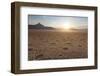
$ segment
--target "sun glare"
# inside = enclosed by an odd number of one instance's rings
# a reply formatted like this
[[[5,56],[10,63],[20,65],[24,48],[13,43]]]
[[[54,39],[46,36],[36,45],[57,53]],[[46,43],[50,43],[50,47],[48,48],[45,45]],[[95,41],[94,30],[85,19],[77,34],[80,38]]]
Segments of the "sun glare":
[[[68,22],[64,24],[63,23],[62,30],[67,31],[69,31],[72,27],[71,23]]]
[[[65,29],[70,29],[72,27],[70,25],[66,25],[62,28]]]

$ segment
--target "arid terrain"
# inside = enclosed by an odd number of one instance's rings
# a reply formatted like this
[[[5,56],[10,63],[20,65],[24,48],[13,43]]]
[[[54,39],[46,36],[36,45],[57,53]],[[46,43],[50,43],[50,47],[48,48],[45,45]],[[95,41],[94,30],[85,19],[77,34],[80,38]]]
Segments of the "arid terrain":
[[[82,58],[86,58],[88,57],[87,44],[88,44],[87,41],[88,37],[87,39],[87,32],[70,32],[66,31],[68,32],[64,31],[66,32],[56,31],[51,31],[41,30],[29,29],[28,34],[28,60],[47,60],[51,59],[49,60],[54,59],[71,59]]]

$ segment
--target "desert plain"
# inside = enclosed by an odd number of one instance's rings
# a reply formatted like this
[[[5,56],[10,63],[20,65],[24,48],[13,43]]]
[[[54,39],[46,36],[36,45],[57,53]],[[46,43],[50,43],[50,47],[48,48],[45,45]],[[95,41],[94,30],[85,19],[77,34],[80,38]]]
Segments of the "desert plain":
[[[29,29],[28,32],[28,60],[49,60],[53,59],[51,60],[60,59],[71,59],[86,58],[88,57],[88,45],[87,47],[88,43],[88,36],[87,32],[77,31],[79,32],[67,31],[56,31],[52,30],[54,31],[46,30],[41,30]]]

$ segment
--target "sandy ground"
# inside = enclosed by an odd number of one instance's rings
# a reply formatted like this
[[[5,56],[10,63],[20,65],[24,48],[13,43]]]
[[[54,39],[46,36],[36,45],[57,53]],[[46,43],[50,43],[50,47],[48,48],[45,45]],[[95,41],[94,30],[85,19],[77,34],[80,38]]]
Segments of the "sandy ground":
[[[89,57],[86,55],[88,54],[87,47],[87,33],[85,32],[63,32],[51,31],[39,30],[29,29],[28,36],[29,34],[28,43],[28,60],[47,60],[51,59],[49,60],[54,59],[70,59],[81,58],[85,58]]]

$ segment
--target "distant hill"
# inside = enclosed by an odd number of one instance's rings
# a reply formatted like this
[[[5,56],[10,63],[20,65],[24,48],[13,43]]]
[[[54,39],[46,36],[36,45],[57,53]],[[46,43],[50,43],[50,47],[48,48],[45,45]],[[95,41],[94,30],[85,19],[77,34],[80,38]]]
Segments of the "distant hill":
[[[38,23],[34,25],[28,25],[28,28],[31,29],[44,29],[51,30],[56,28],[50,27],[45,26],[40,23]]]
[[[87,29],[77,29],[74,28],[70,29],[71,31],[82,32],[87,32],[89,30]]]

